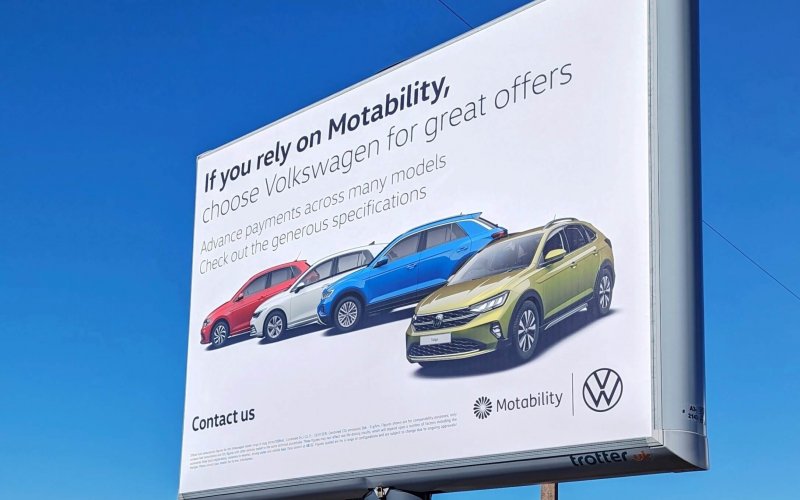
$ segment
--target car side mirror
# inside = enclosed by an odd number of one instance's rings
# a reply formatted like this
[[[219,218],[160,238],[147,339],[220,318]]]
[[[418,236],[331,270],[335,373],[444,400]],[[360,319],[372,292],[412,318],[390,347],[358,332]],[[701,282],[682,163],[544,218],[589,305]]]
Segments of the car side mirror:
[[[236,302],[240,301],[244,298],[244,294],[243,292],[239,294],[235,299]]]
[[[565,249],[555,249],[550,251],[545,255],[544,264],[548,265],[558,261],[562,260],[564,256],[567,253]]]
[[[386,257],[381,257],[375,262],[374,267],[374,268],[378,268],[387,264],[388,262],[388,258]]]
[[[294,294],[298,292],[307,286],[308,285],[304,282],[300,282],[296,284],[293,290]]]

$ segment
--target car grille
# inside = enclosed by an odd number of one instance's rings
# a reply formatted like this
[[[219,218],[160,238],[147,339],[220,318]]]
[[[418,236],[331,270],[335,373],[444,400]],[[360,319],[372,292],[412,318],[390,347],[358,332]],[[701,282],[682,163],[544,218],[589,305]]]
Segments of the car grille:
[[[258,332],[257,331],[256,327],[253,325],[252,324],[249,330],[249,335],[252,336],[256,336]]]
[[[441,313],[417,316],[413,321],[414,331],[427,331],[434,330],[457,327],[466,324],[479,314],[469,310],[469,308],[462,308],[464,309],[453,310]],[[442,321],[439,325],[437,320]],[[441,318],[436,317],[441,316]]]
[[[486,345],[480,342],[471,339],[463,338],[453,338],[451,342],[445,344],[423,345],[416,343],[410,345],[408,351],[408,356],[416,358],[419,357],[434,357],[461,354],[478,351],[485,349]]]

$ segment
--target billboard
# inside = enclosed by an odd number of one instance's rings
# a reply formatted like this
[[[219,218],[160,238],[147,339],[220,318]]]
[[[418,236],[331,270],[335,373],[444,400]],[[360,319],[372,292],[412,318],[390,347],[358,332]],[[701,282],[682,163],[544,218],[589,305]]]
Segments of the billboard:
[[[707,468],[703,368],[694,38],[695,3],[628,0],[548,0],[537,2],[198,158],[187,377],[180,490],[181,498],[355,498],[380,485],[426,492]]]

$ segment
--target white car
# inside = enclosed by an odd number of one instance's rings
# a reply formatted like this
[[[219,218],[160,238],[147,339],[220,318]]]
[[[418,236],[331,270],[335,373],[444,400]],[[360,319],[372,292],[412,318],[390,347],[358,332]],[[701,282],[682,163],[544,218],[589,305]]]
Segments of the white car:
[[[269,342],[278,340],[285,330],[320,323],[317,316],[317,307],[321,299],[322,290],[329,284],[369,264],[386,245],[373,243],[367,246],[352,249],[328,256],[316,263],[306,270],[288,290],[280,293],[261,304],[254,312],[250,322],[250,336],[264,337]]]

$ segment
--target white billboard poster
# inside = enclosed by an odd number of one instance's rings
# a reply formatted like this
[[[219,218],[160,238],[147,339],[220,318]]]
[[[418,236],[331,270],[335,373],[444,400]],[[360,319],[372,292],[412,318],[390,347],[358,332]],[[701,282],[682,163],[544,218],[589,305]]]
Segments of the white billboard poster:
[[[293,486],[318,484],[317,498],[337,479],[367,488],[390,475],[539,459],[570,477],[610,475],[648,470],[665,441],[661,383],[658,377],[661,313],[655,260],[661,248],[653,207],[659,190],[654,177],[652,27],[655,4],[636,0],[547,0],[533,5],[296,114],[198,158],[187,376],[180,492],[188,498],[251,490],[286,496]],[[705,436],[703,400],[680,401],[688,431]]]

